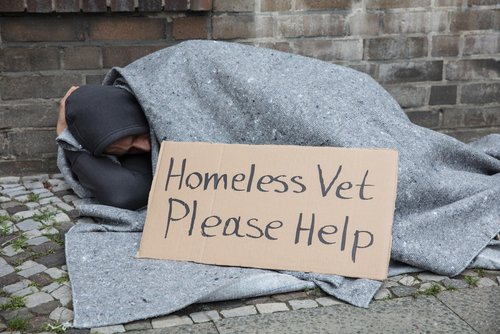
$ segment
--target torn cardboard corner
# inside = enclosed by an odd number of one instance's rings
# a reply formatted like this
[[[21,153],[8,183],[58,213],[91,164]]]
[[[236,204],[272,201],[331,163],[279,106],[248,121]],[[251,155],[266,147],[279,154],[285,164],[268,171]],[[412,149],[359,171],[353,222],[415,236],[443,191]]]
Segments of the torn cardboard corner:
[[[149,200],[147,216],[138,257],[190,261],[211,264],[312,272],[381,280],[386,280],[390,255],[392,222],[396,195],[398,154],[397,150],[316,147],[163,142]]]

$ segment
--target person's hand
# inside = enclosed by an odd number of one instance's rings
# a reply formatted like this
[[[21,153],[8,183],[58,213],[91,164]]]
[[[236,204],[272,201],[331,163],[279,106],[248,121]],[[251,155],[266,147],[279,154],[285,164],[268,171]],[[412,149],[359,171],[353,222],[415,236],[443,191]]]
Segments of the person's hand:
[[[71,93],[78,88],[80,87],[78,86],[72,86],[67,92],[63,98],[60,102],[59,113],[58,118],[57,129],[56,127],[57,136],[59,136],[66,127],[67,129],[67,124],[65,118],[65,104],[66,100]]]

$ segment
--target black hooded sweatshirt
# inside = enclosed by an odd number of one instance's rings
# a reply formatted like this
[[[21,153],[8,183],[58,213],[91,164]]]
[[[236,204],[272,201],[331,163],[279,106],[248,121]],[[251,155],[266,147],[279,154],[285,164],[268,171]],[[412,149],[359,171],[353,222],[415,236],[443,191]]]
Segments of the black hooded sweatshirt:
[[[91,192],[101,204],[133,210],[146,206],[152,181],[151,153],[118,156],[121,165],[102,155],[106,147],[118,140],[127,136],[149,133],[149,127],[145,116],[139,104],[134,96],[124,89],[118,87],[101,85],[86,85],[78,88],[67,98],[65,106],[65,113],[69,131],[88,153],[84,152],[65,151],[70,163],[72,171],[80,183]]]

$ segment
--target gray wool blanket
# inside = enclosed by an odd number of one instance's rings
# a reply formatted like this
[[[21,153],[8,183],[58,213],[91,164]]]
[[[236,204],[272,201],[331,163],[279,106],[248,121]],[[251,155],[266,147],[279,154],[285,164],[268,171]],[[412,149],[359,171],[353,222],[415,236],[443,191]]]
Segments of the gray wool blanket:
[[[189,41],[151,54],[123,68],[112,68],[103,84],[120,86],[134,93],[145,113],[151,126],[154,169],[161,140],[196,142],[321,146],[398,149],[399,153],[398,187],[393,226],[393,240],[389,275],[426,270],[449,276],[457,275],[469,265],[500,270],[500,243],[491,239],[500,231],[500,135],[491,135],[469,145],[437,132],[412,124],[394,99],[368,75],[347,68],[308,58],[250,46],[212,41]],[[73,294],[76,327],[97,327],[168,314],[194,303],[272,294],[318,286],[331,295],[357,306],[366,307],[381,285],[378,281],[317,274],[214,266],[185,262],[133,258],[138,250],[146,210],[134,212],[100,205],[89,198],[81,208],[81,214],[101,218],[101,224],[78,224],[66,235],[66,253]],[[71,186],[82,197],[90,196],[72,176],[61,148],[58,164]],[[66,130],[58,139],[60,145],[79,146]]]

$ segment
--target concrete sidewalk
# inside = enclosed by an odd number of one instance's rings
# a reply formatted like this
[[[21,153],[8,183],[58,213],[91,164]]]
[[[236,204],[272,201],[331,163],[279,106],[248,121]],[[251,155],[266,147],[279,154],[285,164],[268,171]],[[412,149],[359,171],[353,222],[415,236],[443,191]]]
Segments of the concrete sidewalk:
[[[414,333],[500,333],[500,286],[489,287],[456,291],[445,291],[434,296],[419,295],[415,298],[411,297],[372,302],[369,309],[364,309],[344,304],[318,308],[221,319],[203,324],[183,325],[169,328],[135,331],[148,334],[179,333],[217,333],[221,334],[238,333]]]

